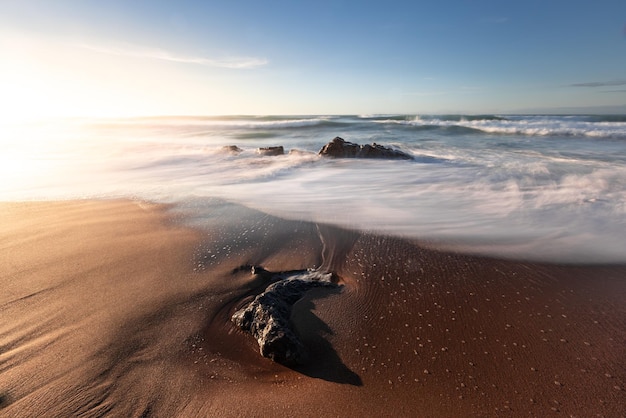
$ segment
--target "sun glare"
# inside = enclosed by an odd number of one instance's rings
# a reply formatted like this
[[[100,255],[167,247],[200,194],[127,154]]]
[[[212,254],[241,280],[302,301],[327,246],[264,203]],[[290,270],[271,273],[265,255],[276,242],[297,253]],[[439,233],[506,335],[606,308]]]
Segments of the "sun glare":
[[[156,100],[151,100],[156,82],[162,82],[162,78],[150,75],[146,68],[139,64],[131,65],[122,57],[108,56],[80,48],[68,41],[56,41],[0,32],[0,101],[0,125],[25,123],[33,121],[72,117],[115,117],[138,116],[157,110]]]
[[[66,80],[52,79],[44,74],[39,75],[29,74],[25,75],[15,75],[0,82],[0,89],[3,93],[0,99],[0,125],[20,124],[37,121],[73,117],[117,117],[132,116],[131,112],[108,94],[79,82],[67,82]]]

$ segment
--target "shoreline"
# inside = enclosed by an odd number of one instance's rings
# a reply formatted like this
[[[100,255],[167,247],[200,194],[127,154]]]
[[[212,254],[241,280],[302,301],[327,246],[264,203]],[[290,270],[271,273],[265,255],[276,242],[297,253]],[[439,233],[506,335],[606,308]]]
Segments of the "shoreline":
[[[219,215],[202,218],[203,229],[184,226],[177,219],[181,214],[161,205],[122,200],[0,203],[0,261],[3,271],[0,311],[7,320],[0,328],[0,413],[15,416],[49,415],[202,416],[336,416],[392,415],[411,416],[590,415],[620,416],[624,414],[626,339],[626,265],[564,265],[506,260],[427,249],[411,241],[297,221],[284,220],[216,202],[206,210]],[[252,338],[236,329],[229,319],[245,298],[265,288],[241,265],[259,265],[273,271],[319,267],[339,274],[341,290],[313,289],[293,307],[292,320],[311,355],[311,363],[290,369],[261,357]]]

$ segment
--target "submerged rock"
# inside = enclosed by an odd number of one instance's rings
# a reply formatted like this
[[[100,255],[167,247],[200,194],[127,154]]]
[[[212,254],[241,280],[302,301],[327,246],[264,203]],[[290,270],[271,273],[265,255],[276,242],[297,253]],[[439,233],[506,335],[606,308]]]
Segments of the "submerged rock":
[[[295,149],[290,149],[288,153],[288,155],[295,156],[304,156],[315,155],[315,153],[310,151]]]
[[[283,146],[272,146],[270,147],[265,147],[259,148],[257,152],[262,155],[267,156],[275,156],[282,155],[284,154],[284,150]]]
[[[304,363],[307,357],[306,350],[292,326],[290,319],[292,307],[309,290],[316,287],[337,287],[338,285],[332,281],[333,277],[332,273],[323,273],[313,270],[304,270],[288,272],[274,273],[258,267],[252,267],[252,273],[261,275],[266,279],[274,281],[264,292],[260,294],[250,303],[232,315],[231,320],[241,329],[251,334],[258,342],[261,355],[279,363],[289,366],[293,366]]]
[[[238,154],[244,151],[236,145],[226,145],[221,148],[222,151],[234,154]]]
[[[375,143],[371,144],[361,145],[349,142],[339,137],[336,137],[327,144],[319,151],[319,155],[336,158],[370,158],[393,159],[413,159],[413,157],[408,154],[401,151],[380,145]]]

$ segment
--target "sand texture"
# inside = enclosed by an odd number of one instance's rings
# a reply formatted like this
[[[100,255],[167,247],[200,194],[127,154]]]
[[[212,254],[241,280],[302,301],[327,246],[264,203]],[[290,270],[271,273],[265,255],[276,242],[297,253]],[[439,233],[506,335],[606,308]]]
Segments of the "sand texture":
[[[182,214],[167,207],[128,201],[0,203],[0,417],[126,416],[130,417],[396,416],[400,417],[533,416],[621,417],[626,415],[626,266],[565,266],[501,260],[436,251],[408,241],[276,218],[221,202],[206,206],[207,217],[195,221],[202,229],[182,225]],[[260,356],[257,342],[230,322],[231,315],[269,285],[249,271],[252,264],[275,272],[316,267],[338,274],[340,287],[313,289],[294,305],[291,319],[309,353],[309,363],[290,369]]]

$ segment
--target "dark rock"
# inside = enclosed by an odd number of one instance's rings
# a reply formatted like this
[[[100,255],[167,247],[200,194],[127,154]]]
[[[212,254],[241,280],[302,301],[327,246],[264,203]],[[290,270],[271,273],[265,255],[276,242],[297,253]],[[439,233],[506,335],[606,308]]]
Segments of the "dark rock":
[[[319,152],[320,155],[338,158],[356,158],[360,149],[360,145],[354,143],[348,142],[339,137],[335,137],[335,138],[323,147]]]
[[[399,150],[397,150],[374,143],[372,144],[361,145],[345,141],[345,140],[339,137],[336,137],[327,144],[319,151],[319,155],[336,158],[369,158],[392,159],[413,159],[413,157]]]
[[[284,154],[284,150],[283,146],[273,146],[271,147],[266,147],[260,148],[258,149],[258,153],[265,156],[275,156],[282,155]]]
[[[265,278],[275,282],[268,286],[264,292],[260,294],[246,306],[234,313],[231,319],[239,328],[251,334],[258,342],[261,355],[279,363],[289,366],[293,366],[304,363],[307,357],[306,350],[292,326],[290,319],[292,307],[307,291],[315,287],[337,287],[337,284],[332,281],[333,277],[332,273],[323,273],[313,270],[304,270],[288,272],[273,273],[258,267],[252,267],[252,274],[261,274]]]
[[[222,151],[234,154],[238,154],[244,151],[236,145],[228,145],[222,147]]]

